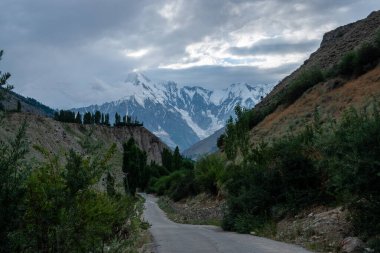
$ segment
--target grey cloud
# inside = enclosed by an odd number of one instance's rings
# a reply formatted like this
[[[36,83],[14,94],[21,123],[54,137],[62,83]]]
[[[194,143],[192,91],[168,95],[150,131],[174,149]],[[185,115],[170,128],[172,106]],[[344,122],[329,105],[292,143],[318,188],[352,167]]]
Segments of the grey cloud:
[[[259,41],[250,47],[231,47],[229,50],[230,53],[238,55],[246,55],[277,54],[298,53],[302,53],[311,51],[316,49],[320,42],[319,40],[313,40],[298,42],[288,41],[281,39],[264,39]]]
[[[53,107],[72,107],[105,101],[122,97],[117,86],[133,69],[141,69],[156,79],[170,79],[185,84],[196,84],[211,87],[224,87],[232,82],[274,83],[297,67],[297,63],[267,70],[251,67],[224,67],[216,65],[177,70],[171,69],[160,69],[159,66],[184,62],[187,56],[186,47],[191,44],[201,42],[208,38],[227,41],[232,33],[247,29],[246,33],[262,32],[279,39],[268,41],[264,40],[251,47],[230,48],[226,50],[241,56],[260,53],[266,55],[290,52],[311,53],[318,44],[318,40],[309,40],[302,42],[295,40],[284,41],[281,36],[284,31],[302,31],[306,33],[335,27],[365,17],[369,12],[380,8],[380,2],[375,0],[288,0],[253,0],[249,1],[237,0],[151,0],[67,0],[63,1],[41,0],[1,0],[0,9],[4,10],[0,16],[0,48],[6,51],[0,66],[1,70],[10,71],[13,75],[11,81],[16,86],[16,91],[28,96],[34,97]],[[172,19],[167,20],[158,13],[165,5],[177,3],[178,7]],[[139,58],[129,58],[123,55],[123,50],[137,50],[149,47],[150,51],[146,56]],[[93,85],[100,79],[101,86]],[[99,91],[103,88],[108,92]]]
[[[195,67],[191,68],[174,70],[164,69],[147,70],[146,74],[154,79],[171,80],[175,81],[182,85],[193,85],[202,86],[211,89],[217,89],[228,86],[233,83],[269,84],[275,84],[298,66],[298,64],[287,64],[276,68],[266,69],[262,69],[255,67],[233,67],[211,66]]]

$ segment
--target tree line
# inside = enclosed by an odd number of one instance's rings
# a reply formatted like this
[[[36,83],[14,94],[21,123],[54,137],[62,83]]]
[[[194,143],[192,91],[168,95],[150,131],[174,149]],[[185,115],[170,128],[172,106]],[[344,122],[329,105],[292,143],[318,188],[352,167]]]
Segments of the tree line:
[[[88,124],[93,125],[100,125],[111,126],[110,121],[110,117],[108,113],[104,114],[97,110],[93,113],[89,112],[84,113],[83,115],[79,112],[76,113],[72,111],[68,110],[61,110],[54,113],[54,119],[58,121],[69,123],[74,123],[88,125]],[[126,126],[143,126],[143,123],[139,122],[136,117],[134,120],[131,116],[126,115],[122,117],[117,113],[115,113],[115,119],[113,124],[115,127]]]

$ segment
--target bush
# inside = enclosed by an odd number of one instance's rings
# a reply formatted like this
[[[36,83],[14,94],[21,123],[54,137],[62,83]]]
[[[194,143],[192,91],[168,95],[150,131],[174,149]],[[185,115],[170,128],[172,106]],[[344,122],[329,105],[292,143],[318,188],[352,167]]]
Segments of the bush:
[[[188,196],[190,196],[196,193],[196,188],[194,182],[194,175],[192,170],[188,170],[179,170],[172,173],[167,176],[163,176],[156,181],[154,183],[150,188],[151,190],[159,195],[167,195],[175,201],[177,201]]]
[[[221,190],[226,179],[225,166],[225,161],[219,154],[213,154],[202,158],[196,163],[194,172],[195,176],[195,181],[200,190],[211,193],[211,194],[215,195],[219,194]]]
[[[323,203],[329,199],[328,195],[325,188],[325,173],[319,168],[318,163],[315,158],[316,153],[315,149],[317,134],[310,128],[306,128],[304,131],[296,135],[290,135],[276,141],[270,145],[263,144],[253,149],[250,154],[245,159],[241,165],[228,168],[227,195],[227,208],[223,228],[242,232],[260,229],[268,222],[273,219],[281,219],[284,215],[293,214],[303,208],[312,204]]]
[[[380,55],[380,48],[375,47],[373,44],[365,43],[358,49],[356,53],[357,55],[357,60],[355,63],[355,73],[356,75],[360,75],[366,72],[376,66],[378,62]]]
[[[329,168],[329,181],[330,191],[344,203],[348,203],[353,217],[353,222],[357,233],[368,237],[380,234],[380,226],[375,224],[380,224],[380,216],[377,214],[380,207],[380,122],[380,116],[376,106],[375,106],[372,113],[365,112],[359,113],[353,109],[349,110],[330,135],[321,145],[321,150],[323,150],[327,165]]]
[[[316,68],[314,68],[303,72],[298,75],[296,79],[289,83],[289,84],[284,91],[281,97],[280,102],[282,104],[290,104],[294,102],[296,100],[307,90],[317,84],[323,81],[324,81],[324,76],[321,70]]]
[[[345,76],[351,76],[355,72],[357,61],[357,54],[353,51],[352,51],[343,56],[341,60],[338,64],[337,69],[338,74]]]

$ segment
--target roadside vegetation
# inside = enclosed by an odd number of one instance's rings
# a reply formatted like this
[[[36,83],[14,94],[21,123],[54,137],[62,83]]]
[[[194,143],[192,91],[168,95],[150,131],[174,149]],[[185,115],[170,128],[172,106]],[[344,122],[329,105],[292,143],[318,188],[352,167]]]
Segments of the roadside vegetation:
[[[361,46],[344,56],[337,65],[326,71],[322,71],[316,68],[300,73],[286,88],[265,104],[252,110],[247,110],[238,106],[235,110],[237,116],[235,120],[231,118],[227,123],[226,133],[218,139],[218,146],[222,152],[204,157],[195,163],[193,169],[183,170],[176,170],[165,176],[157,179],[150,189],[159,195],[166,195],[176,200],[204,192],[225,198],[227,204],[222,225],[223,229],[246,233],[254,232],[263,235],[273,235],[275,231],[275,224],[284,218],[293,216],[305,209],[320,205],[329,206],[344,206],[349,212],[349,218],[355,234],[365,240],[375,252],[380,252],[380,216],[378,212],[380,208],[380,117],[379,102],[375,100],[361,112],[349,107],[339,121],[332,120],[321,122],[318,110],[314,111],[314,121],[301,131],[288,133],[285,137],[278,138],[270,142],[255,143],[253,147],[249,142],[249,131],[280,106],[288,106],[298,99],[306,91],[319,83],[336,77],[348,80],[355,78],[378,66],[380,59],[380,32],[375,41]],[[179,188],[182,194],[177,194]]]
[[[115,187],[115,181],[110,170],[109,162],[115,151],[115,145],[110,146],[106,151],[99,148],[88,140],[81,141],[84,152],[80,153],[71,150],[64,154],[53,154],[39,146],[30,147],[26,133],[28,125],[24,122],[20,126],[16,135],[6,140],[0,140],[0,252],[136,252],[142,231],[149,225],[141,220],[143,205],[142,200],[132,195],[120,193]],[[44,161],[37,163],[30,163],[24,158],[31,148],[36,149],[45,157]],[[8,85],[9,73],[0,74],[0,102],[6,92],[12,89],[12,85]],[[105,186],[103,191],[95,186],[105,176]],[[5,114],[14,112],[1,111],[0,124],[5,118]]]

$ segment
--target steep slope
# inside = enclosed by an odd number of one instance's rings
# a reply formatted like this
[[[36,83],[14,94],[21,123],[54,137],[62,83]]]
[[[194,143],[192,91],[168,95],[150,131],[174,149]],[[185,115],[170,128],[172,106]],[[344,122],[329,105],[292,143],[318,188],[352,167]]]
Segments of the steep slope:
[[[121,186],[123,177],[121,169],[122,163],[122,144],[132,137],[133,137],[139,147],[147,153],[148,161],[154,161],[161,165],[161,156],[163,149],[168,147],[156,136],[143,127],[133,126],[135,127],[111,127],[91,125],[83,125],[59,122],[49,118],[29,113],[11,113],[6,116],[0,124],[0,139],[5,140],[16,134],[17,130],[25,120],[27,124],[26,134],[29,145],[29,152],[26,159],[31,162],[36,162],[41,161],[44,157],[33,147],[39,146],[44,148],[52,154],[58,154],[62,155],[66,153],[71,149],[80,152],[84,152],[84,143],[90,141],[93,145],[97,145],[100,149],[105,150],[111,147],[115,142],[117,149],[111,161],[111,168],[115,176],[117,184]]]
[[[14,92],[10,91],[5,94],[4,99],[0,102],[0,106],[4,107],[4,109],[13,111],[17,110],[18,101],[19,103],[20,101],[21,108],[20,112],[26,112],[48,117],[53,117],[55,110],[43,104],[32,98],[26,97],[23,96]]]
[[[373,12],[366,18],[353,23],[342,26],[325,34],[322,41],[319,49],[315,52],[311,54],[309,59],[304,62],[298,69],[278,83],[273,89],[261,102],[256,105],[257,109],[268,103],[273,99],[274,95],[284,89],[290,82],[296,78],[298,74],[307,69],[315,67],[326,70],[338,63],[341,57],[358,46],[363,43],[372,41],[380,27],[380,11]]]
[[[352,107],[361,110],[368,108],[372,103],[380,98],[380,66],[365,74],[354,80],[344,83],[339,79],[335,79],[316,85],[305,93],[296,101],[291,105],[287,107],[279,107],[276,111],[269,115],[251,131],[251,140],[256,143],[263,139],[268,140],[285,135],[290,130],[300,130],[307,124],[313,122],[314,118],[314,111],[317,110],[321,121],[325,122],[329,119],[337,119],[341,117],[344,111]]]
[[[154,82],[141,73],[131,73],[124,83],[125,89],[124,97],[116,101],[105,103],[101,105],[93,105],[82,108],[74,108],[73,111],[84,113],[88,111],[92,112],[98,110],[104,113],[109,113],[112,121],[116,112],[122,115],[127,114],[137,118],[144,123],[144,126],[155,134],[171,147],[179,146],[182,151],[196,142],[209,136],[224,126],[227,119],[234,114],[234,108],[238,103],[245,107],[251,108],[260,101],[262,97],[270,91],[271,86],[265,85],[259,85],[253,86],[246,84],[232,84],[228,89],[211,91],[197,86],[192,87],[186,86],[181,88],[174,82]]]
[[[225,128],[223,127],[224,128],[220,129],[208,137],[194,144],[183,152],[183,155],[187,157],[192,159],[196,159],[204,155],[205,155],[216,152],[218,150],[217,145],[217,141],[220,136],[225,132]]]
[[[377,76],[378,69],[376,69],[354,81],[349,81],[342,79],[334,79],[317,85],[307,91],[296,101],[288,107],[280,106],[272,113],[267,115],[265,119],[251,130],[252,143],[264,139],[268,140],[274,137],[282,135],[291,129],[296,130],[301,128],[307,123],[313,120],[313,113],[317,108],[323,119],[329,118],[338,118],[344,110],[351,106],[359,108],[365,108],[370,101],[379,96],[379,80]],[[373,41],[380,27],[380,10],[372,13],[365,19],[338,28],[325,34],[323,40],[319,49],[311,55],[309,59],[293,73],[281,81],[253,110],[257,111],[274,101],[277,93],[286,89],[288,84],[298,76],[302,72],[311,68],[315,67],[323,70],[327,70],[339,62],[342,57],[348,52],[356,48],[364,43]]]

